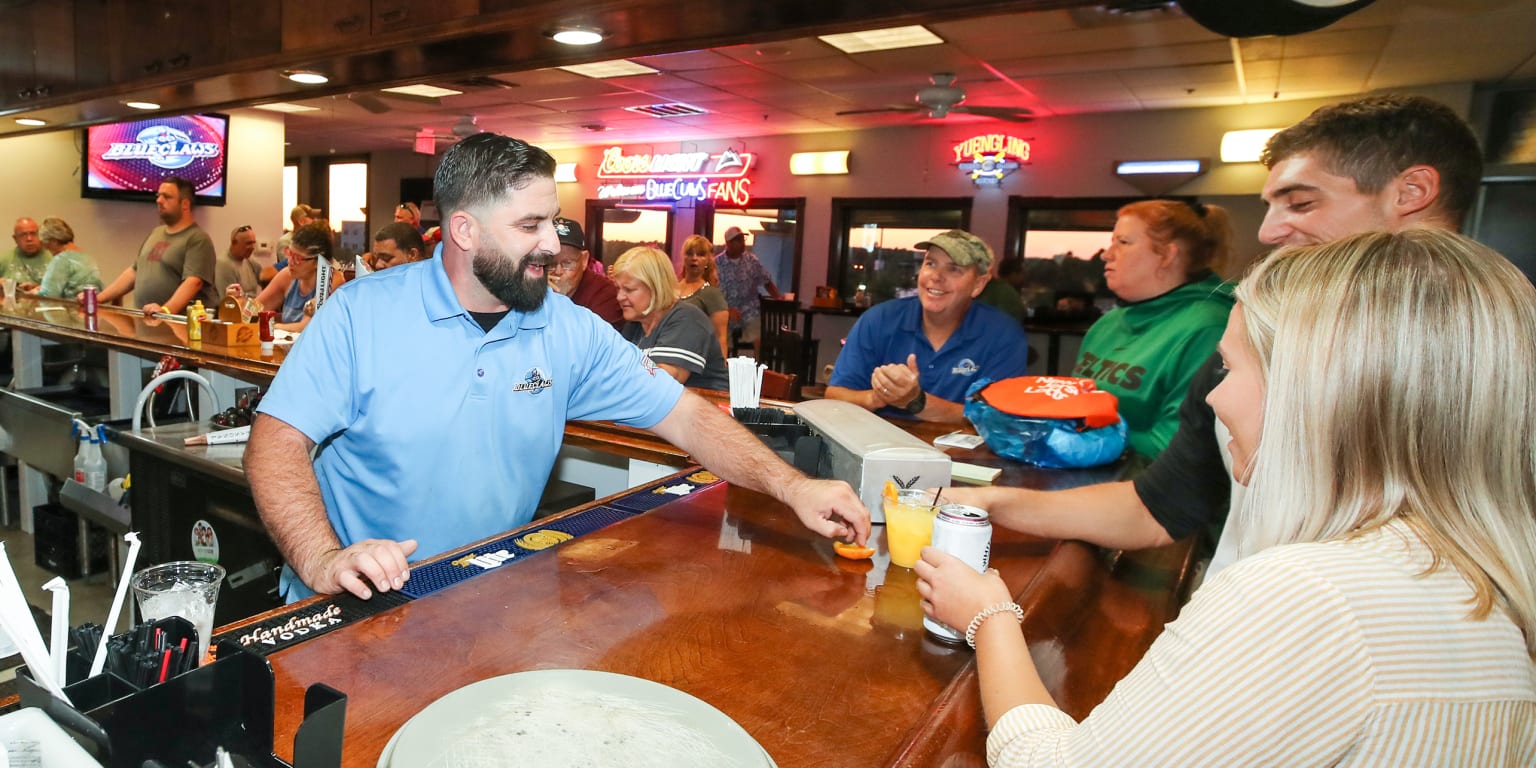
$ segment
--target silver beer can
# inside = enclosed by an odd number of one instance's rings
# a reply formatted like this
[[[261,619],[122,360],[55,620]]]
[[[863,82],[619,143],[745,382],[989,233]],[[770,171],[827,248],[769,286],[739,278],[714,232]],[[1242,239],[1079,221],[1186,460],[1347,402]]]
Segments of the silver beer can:
[[[934,521],[931,546],[960,559],[979,573],[986,571],[989,565],[992,530],[988,513],[980,508],[959,504],[949,504],[941,506]],[[958,630],[925,615],[923,623],[925,630],[938,638],[952,642],[964,642],[963,628]]]

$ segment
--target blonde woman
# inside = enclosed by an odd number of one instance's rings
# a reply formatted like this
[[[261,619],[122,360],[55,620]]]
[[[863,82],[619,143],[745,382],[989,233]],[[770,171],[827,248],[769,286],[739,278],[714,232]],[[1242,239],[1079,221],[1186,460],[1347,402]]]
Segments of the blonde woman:
[[[695,305],[708,316],[714,328],[723,356],[729,357],[729,307],[724,295],[718,287],[718,280],[712,246],[709,240],[699,235],[690,235],[683,243],[682,271],[679,275],[678,292],[680,300]]]
[[[1485,246],[1447,232],[1410,229],[1283,251],[1259,267],[1237,288],[1238,303],[1218,347],[1228,372],[1207,400],[1232,434],[1233,476],[1250,488],[1236,514],[1244,557],[1202,587],[1127,678],[1080,724],[1053,706],[1014,622],[1008,586],[928,547],[917,569],[926,609],[948,624],[972,630],[988,725],[990,765],[1410,765],[1505,766],[1536,764],[1536,411],[1536,291],[1518,270]]]
[[[663,252],[650,246],[639,246],[624,252],[611,267],[609,275],[617,289],[617,298],[626,323],[621,332],[624,338],[636,344],[652,362],[682,383],[691,387],[716,390],[729,390],[729,379],[725,362],[709,320],[696,306],[678,301],[675,278],[670,258]]]

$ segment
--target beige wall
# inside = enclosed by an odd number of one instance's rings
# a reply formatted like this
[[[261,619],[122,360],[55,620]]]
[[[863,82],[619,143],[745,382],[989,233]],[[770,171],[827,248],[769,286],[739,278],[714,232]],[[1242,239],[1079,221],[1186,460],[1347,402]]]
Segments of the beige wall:
[[[82,199],[80,195],[81,132],[74,130],[0,139],[0,158],[4,159],[10,183],[0,185],[0,213],[10,222],[23,215],[40,220],[50,216],[62,217],[73,227],[78,245],[98,261],[104,280],[109,282],[132,263],[146,234],[159,223],[153,203]],[[257,110],[236,110],[231,115],[227,206],[194,208],[194,219],[211,235],[222,258],[232,228],[246,224],[256,225],[261,239],[273,243],[279,232],[264,231],[263,223],[280,219],[284,129],[281,116]]]

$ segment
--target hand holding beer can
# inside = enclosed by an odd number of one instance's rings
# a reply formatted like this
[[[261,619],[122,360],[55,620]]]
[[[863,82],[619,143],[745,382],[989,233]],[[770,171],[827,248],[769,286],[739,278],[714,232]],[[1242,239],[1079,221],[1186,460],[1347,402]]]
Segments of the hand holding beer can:
[[[93,315],[97,314],[98,308],[98,292],[96,286],[85,286],[82,290],[82,305],[86,315]]]
[[[948,504],[940,507],[933,524],[932,547],[958,558],[979,573],[985,572],[989,566],[992,529],[988,514],[985,509],[961,504]],[[925,615],[923,622],[926,631],[942,640],[958,643],[964,641],[964,633]]]

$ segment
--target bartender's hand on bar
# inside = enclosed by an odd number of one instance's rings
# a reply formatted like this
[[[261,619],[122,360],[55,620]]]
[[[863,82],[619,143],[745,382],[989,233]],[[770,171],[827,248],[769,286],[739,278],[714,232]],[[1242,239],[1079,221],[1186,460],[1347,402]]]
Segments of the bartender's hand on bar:
[[[152,302],[143,305],[142,310],[143,314],[147,316],[153,316],[153,315],[166,312],[165,308],[161,304]]]
[[[400,542],[382,539],[366,539],[345,548],[326,551],[304,566],[300,572],[301,579],[314,591],[321,594],[335,594],[344,590],[362,599],[370,599],[375,588],[380,592],[400,589],[409,578],[409,567],[407,559],[418,547],[415,539]]]
[[[858,542],[862,547],[866,543],[870,529],[868,510],[846,482],[802,477],[799,483],[787,488],[782,501],[793,509],[796,515],[807,528],[827,538]]]

